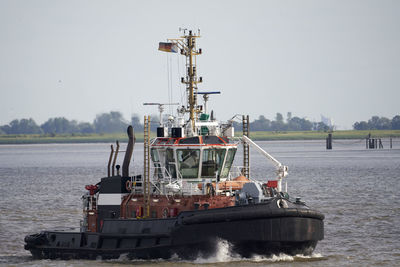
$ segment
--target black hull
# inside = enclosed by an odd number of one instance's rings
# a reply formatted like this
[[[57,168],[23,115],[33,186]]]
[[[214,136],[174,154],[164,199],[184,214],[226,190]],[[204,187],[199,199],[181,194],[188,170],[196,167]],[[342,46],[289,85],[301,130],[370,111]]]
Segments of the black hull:
[[[25,249],[30,250],[34,258],[65,259],[95,259],[100,257],[104,259],[117,258],[124,253],[130,258],[150,259],[159,258],[169,258],[175,254],[182,259],[194,259],[201,255],[205,257],[213,255],[217,250],[218,240],[227,240],[230,244],[231,252],[244,257],[250,257],[255,254],[260,255],[268,255],[282,253],[291,255],[300,254],[308,255],[312,253],[318,241],[323,239],[324,234],[323,223],[324,216],[318,212],[303,208],[278,208],[270,203],[220,209],[184,212],[176,218],[170,219],[129,220],[117,219],[104,221],[104,225],[101,233],[75,232],[57,232],[47,231],[40,234],[25,237]]]
[[[60,259],[64,260],[79,259],[87,259],[91,260],[100,259],[119,259],[121,255],[125,255],[130,259],[169,259],[177,255],[179,259],[190,260],[196,260],[200,255],[203,259],[216,254],[218,244],[217,239],[215,242],[194,244],[190,245],[157,247],[138,249],[122,249],[115,250],[103,249],[90,249],[46,248],[30,248],[32,256],[36,259]],[[247,241],[245,242],[237,242],[230,245],[230,253],[246,258],[250,258],[255,255],[261,255],[265,256],[276,255],[283,253],[289,255],[311,255],[317,245],[317,241],[294,242],[261,242]]]

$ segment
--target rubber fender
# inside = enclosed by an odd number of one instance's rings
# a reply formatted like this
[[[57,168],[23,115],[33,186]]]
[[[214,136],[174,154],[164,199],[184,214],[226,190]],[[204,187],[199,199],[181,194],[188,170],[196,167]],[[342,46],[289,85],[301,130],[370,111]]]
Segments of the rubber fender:
[[[182,218],[182,224],[193,224],[210,223],[227,221],[248,220],[264,218],[289,217],[303,217],[314,218],[322,220],[324,219],[324,215],[319,212],[305,209],[304,210],[295,208],[281,209],[272,210],[268,209],[252,209],[247,207],[242,209],[229,211],[226,210],[218,212],[205,212],[194,214],[191,216]]]

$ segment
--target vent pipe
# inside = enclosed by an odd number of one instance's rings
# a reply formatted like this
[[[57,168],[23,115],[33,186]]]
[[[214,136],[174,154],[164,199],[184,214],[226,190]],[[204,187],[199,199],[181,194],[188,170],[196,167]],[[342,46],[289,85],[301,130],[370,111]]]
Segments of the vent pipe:
[[[122,167],[122,177],[129,177],[129,166],[132,156],[134,146],[136,139],[134,133],[133,127],[131,126],[130,125],[127,129],[128,138],[128,144],[126,150],[124,159]]]

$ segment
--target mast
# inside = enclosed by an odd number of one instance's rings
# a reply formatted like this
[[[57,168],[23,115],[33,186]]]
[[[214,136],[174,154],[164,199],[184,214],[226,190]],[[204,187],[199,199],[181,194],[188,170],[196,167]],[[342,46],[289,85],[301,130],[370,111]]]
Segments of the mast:
[[[186,77],[181,77],[181,83],[185,84],[187,92],[188,98],[188,104],[187,109],[189,109],[191,123],[193,132],[195,131],[195,122],[197,119],[197,114],[201,112],[197,103],[197,84],[202,82],[202,77],[197,78],[196,63],[196,56],[201,54],[203,50],[196,48],[196,38],[200,38],[200,29],[196,35],[190,29],[186,35],[186,29],[183,29],[184,35],[179,38],[173,39],[167,39],[169,43],[160,43],[159,50],[167,52],[176,52],[175,48],[179,46],[180,54],[186,56]]]
[[[187,85],[189,93],[189,98],[190,118],[192,122],[193,131],[194,129],[195,123],[194,119],[195,115],[195,108],[196,102],[194,94],[194,92],[195,88],[197,92],[197,87],[195,83],[196,67],[193,63],[193,50],[195,46],[195,40],[193,36],[191,31],[189,31],[189,35],[185,37],[187,41],[187,47],[188,49],[186,57],[190,58],[189,59],[188,74],[189,82],[188,80]]]
[[[188,95],[188,99],[190,118],[192,125],[193,132],[195,129],[195,122],[197,118],[197,114],[201,111],[198,108],[196,95],[197,91],[197,84],[202,82],[202,78],[197,79],[196,64],[196,56],[201,54],[201,49],[196,50],[196,38],[200,37],[199,33],[198,35],[193,34],[191,30],[187,31],[190,33],[186,36],[186,30],[184,30],[184,36],[180,37],[185,40],[185,46],[183,46],[183,50],[181,47],[181,54],[186,56],[186,80],[182,76],[181,81],[182,83],[186,84]]]

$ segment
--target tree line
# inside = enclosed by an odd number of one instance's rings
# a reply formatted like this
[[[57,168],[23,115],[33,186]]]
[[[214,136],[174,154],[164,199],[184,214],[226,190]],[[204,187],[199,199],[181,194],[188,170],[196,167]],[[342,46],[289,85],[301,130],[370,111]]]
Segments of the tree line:
[[[12,121],[7,125],[0,126],[0,134],[48,134],[52,135],[59,134],[71,134],[114,133],[125,132],[130,122],[125,120],[120,112],[113,111],[106,113],[98,114],[92,123],[86,122],[78,122],[75,120],[69,120],[64,117],[51,118],[39,126],[32,118],[20,120],[16,119]],[[132,115],[131,122],[134,125],[141,121],[137,115]],[[136,125],[140,128],[140,124]]]
[[[121,112],[112,111],[111,112],[98,114],[92,123],[86,122],[78,122],[75,120],[69,120],[64,117],[59,117],[51,118],[39,126],[32,118],[26,119],[15,119],[6,125],[0,126],[0,134],[47,134],[51,135],[60,134],[69,134],[118,133],[125,132],[129,124],[134,125],[135,131],[139,132],[143,131],[143,125],[140,118],[137,114],[132,115],[129,121],[125,120]],[[304,118],[293,116],[289,111],[285,120],[281,113],[276,113],[275,120],[269,120],[263,114],[249,124],[251,131],[326,131],[333,130],[329,126],[322,122],[312,122]],[[400,130],[400,115],[396,115],[391,120],[385,117],[373,116],[367,121],[354,122],[353,127],[356,130],[387,130],[391,129],[396,130]],[[154,114],[151,126],[153,132],[158,126],[158,116]],[[242,122],[233,122],[233,125],[236,130],[242,130]]]
[[[331,127],[322,122],[312,122],[306,119],[295,116],[293,117],[291,112],[287,112],[286,122],[281,113],[276,113],[275,120],[271,120],[267,119],[264,115],[260,115],[257,120],[256,118],[253,122],[250,122],[250,127],[251,131],[327,131],[332,130]],[[238,122],[234,122],[234,128],[238,130],[242,130],[242,123]]]
[[[373,116],[367,121],[365,121],[355,122],[353,125],[353,129],[358,130],[400,130],[400,115],[395,115],[391,120],[385,117]]]
[[[92,123],[86,122],[78,122],[75,120],[69,120],[64,117],[59,117],[51,118],[39,126],[32,118],[26,119],[15,119],[6,125],[0,126],[0,134],[46,134],[50,135],[63,134],[71,134],[116,133],[125,132],[129,124],[134,125],[135,131],[143,131],[143,125],[140,118],[137,114],[132,115],[130,122],[124,119],[123,115],[119,112],[115,111],[98,114]],[[311,130],[324,131],[330,130],[328,126],[321,122],[317,123],[298,117],[292,117],[290,111],[285,122],[282,115],[279,113],[276,114],[276,119],[271,121],[262,115],[257,119],[250,123],[250,129],[253,131],[307,131]],[[155,131],[158,126],[158,116],[152,116],[151,130]],[[234,121],[234,127],[238,130],[242,130],[242,124]]]

